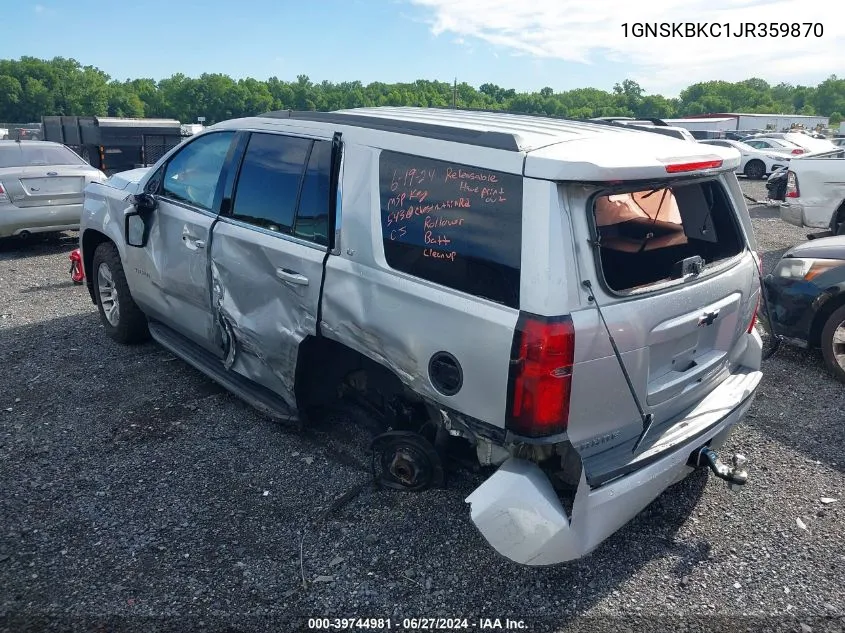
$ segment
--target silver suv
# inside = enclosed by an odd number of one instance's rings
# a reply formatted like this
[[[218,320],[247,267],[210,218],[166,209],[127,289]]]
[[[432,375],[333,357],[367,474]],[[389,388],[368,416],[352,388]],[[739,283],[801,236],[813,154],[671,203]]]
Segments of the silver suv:
[[[468,497],[473,522],[496,551],[522,564],[545,565],[581,558],[633,517],[669,486],[702,466],[736,486],[746,481],[742,458],[725,464],[716,452],[750,405],[761,377],[761,341],[754,328],[760,285],[752,228],[735,174],[739,152],[596,123],[492,113],[410,108],[375,108],[323,113],[280,112],[220,123],[183,142],[149,169],[123,173],[87,188],[80,243],[89,289],[109,336],[125,344],[152,338],[268,415],[305,424],[329,408],[363,412],[383,430],[374,442],[382,483],[415,491],[442,482],[445,462],[467,450],[492,475]]]

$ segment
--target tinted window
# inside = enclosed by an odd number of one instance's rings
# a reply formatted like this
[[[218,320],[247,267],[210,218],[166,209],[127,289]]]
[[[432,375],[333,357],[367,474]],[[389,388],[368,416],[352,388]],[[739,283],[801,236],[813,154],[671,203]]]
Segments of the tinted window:
[[[163,193],[168,197],[186,202],[211,211],[218,182],[234,132],[207,133],[187,145],[170,160],[165,170],[163,182]]]
[[[383,151],[380,158],[380,194],[384,250],[388,265],[393,268],[439,284],[517,308],[519,304],[519,292],[522,230],[522,177],[469,166]]]
[[[291,233],[293,225],[300,185],[312,142],[308,139],[269,134],[252,134],[244,156],[233,204],[232,218],[276,232]]]
[[[328,220],[330,196],[330,185],[332,145],[328,142],[316,141],[313,146],[302,186],[294,232],[295,236],[323,245],[328,245]]]
[[[0,168],[32,166],[69,165],[84,165],[88,163],[67,147],[44,144],[20,144],[16,142],[0,146]]]

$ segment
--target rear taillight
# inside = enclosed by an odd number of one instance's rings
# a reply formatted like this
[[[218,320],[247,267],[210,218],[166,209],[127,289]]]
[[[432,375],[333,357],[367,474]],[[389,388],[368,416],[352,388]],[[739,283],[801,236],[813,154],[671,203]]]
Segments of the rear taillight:
[[[758,294],[755,307],[749,324],[747,328],[746,333],[750,334],[753,330],[756,324],[758,314],[761,301],[760,296],[762,295]],[[762,259],[759,254],[755,250],[754,254],[754,258],[756,261],[760,277],[762,280],[763,272],[763,268]],[[762,292],[762,287],[759,291]]]
[[[756,324],[760,305],[760,298],[759,293],[751,320],[746,332],[746,333],[750,334],[753,330]]]
[[[787,185],[785,197],[790,198],[800,198],[800,192],[797,177],[794,172],[788,170],[787,175]]]
[[[9,202],[9,199],[5,189],[2,184],[1,182],[0,184],[0,203],[5,203]]]
[[[797,149],[793,149],[791,153],[794,155],[798,155],[803,154],[805,150],[804,150],[800,148],[795,148]]]
[[[549,436],[565,431],[568,425],[575,340],[574,326],[570,316],[553,318],[522,314],[515,333],[509,380],[507,428],[515,434],[531,437]]]

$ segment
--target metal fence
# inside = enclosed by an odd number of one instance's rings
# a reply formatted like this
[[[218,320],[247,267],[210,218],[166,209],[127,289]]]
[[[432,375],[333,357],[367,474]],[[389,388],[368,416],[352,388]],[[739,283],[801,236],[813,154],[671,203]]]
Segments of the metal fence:
[[[154,164],[166,153],[182,141],[182,137],[178,136],[154,135],[144,135],[143,139],[142,158],[142,162],[146,167]]]

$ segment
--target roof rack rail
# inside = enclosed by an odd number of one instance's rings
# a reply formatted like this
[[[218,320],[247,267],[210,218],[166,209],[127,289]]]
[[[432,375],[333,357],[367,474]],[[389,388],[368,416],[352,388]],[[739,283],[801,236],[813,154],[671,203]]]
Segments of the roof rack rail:
[[[625,117],[576,118],[542,113],[531,113],[479,108],[466,108],[446,106],[433,106],[429,109],[453,110],[469,112],[489,113],[493,113],[532,117],[549,119],[570,122],[602,125],[615,127],[623,129],[631,130],[632,126],[618,122],[625,119]],[[647,120],[645,119],[630,119],[633,120]],[[661,125],[667,125],[664,121]]]
[[[354,126],[383,131],[399,133],[429,138],[463,143],[487,148],[518,152],[523,150],[523,142],[519,135],[510,133],[486,131],[414,121],[406,121],[346,112],[328,112],[281,110],[264,113],[259,117],[300,120]]]
[[[600,117],[593,120],[609,121],[613,122],[622,121],[627,121],[633,124],[640,122],[649,122],[656,126],[665,127],[669,127],[669,124],[663,120],[658,118],[642,117],[638,118],[634,117]]]

